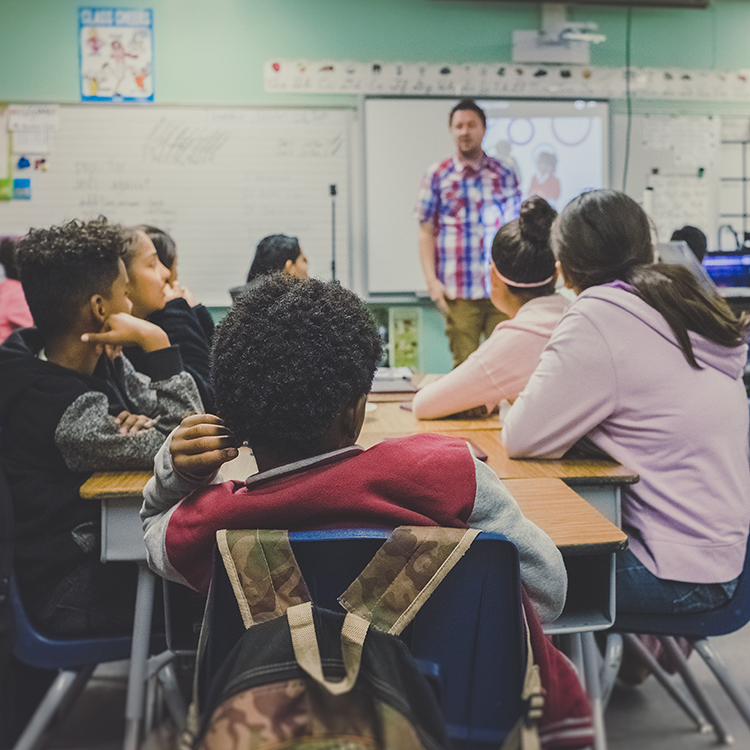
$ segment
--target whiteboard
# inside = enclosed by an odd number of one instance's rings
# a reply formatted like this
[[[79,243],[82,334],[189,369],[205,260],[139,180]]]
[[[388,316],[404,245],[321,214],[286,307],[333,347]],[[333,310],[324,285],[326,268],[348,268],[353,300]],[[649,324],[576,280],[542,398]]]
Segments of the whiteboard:
[[[716,249],[716,239],[719,220],[720,182],[721,118],[716,116],[634,115],[630,129],[630,151],[625,192],[642,205],[653,221],[658,241],[665,242],[669,240],[673,231],[685,225],[695,225],[707,235],[709,250]],[[613,189],[622,190],[627,136],[627,115],[613,116]]]
[[[421,180],[428,167],[450,157],[455,150],[448,128],[448,116],[457,99],[366,98],[364,106],[365,191],[368,289],[370,293],[415,293],[426,296],[425,284],[418,257],[418,225],[413,213]],[[599,101],[511,100],[479,100],[486,113],[488,127],[483,146],[488,155],[507,160],[519,173],[523,198],[527,197],[540,151],[554,153],[561,190],[558,201],[549,200],[559,209],[583,190],[609,186],[609,117],[607,104]],[[507,153],[501,150],[501,141],[509,148]]]
[[[151,224],[168,231],[177,242],[179,277],[199,301],[210,306],[230,305],[229,288],[244,283],[258,241],[267,234],[282,233],[297,237],[310,262],[310,274],[330,279],[332,228],[330,185],[337,185],[336,212],[337,279],[350,286],[349,195],[349,154],[351,109],[267,109],[84,105],[61,106],[58,130],[52,132],[46,172],[27,168],[13,176],[31,178],[31,200],[0,203],[0,232],[5,235],[26,233],[30,227],[48,226],[71,219],[89,219],[101,215],[126,225]]]

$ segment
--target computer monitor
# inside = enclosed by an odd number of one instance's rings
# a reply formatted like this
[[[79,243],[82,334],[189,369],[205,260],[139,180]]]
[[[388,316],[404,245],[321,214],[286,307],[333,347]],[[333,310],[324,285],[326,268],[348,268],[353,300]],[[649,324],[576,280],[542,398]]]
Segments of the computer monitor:
[[[716,286],[706,270],[685,241],[672,241],[656,243],[655,248],[655,252],[657,260],[663,263],[682,265],[691,270],[702,286],[707,291],[712,292],[716,292]]]

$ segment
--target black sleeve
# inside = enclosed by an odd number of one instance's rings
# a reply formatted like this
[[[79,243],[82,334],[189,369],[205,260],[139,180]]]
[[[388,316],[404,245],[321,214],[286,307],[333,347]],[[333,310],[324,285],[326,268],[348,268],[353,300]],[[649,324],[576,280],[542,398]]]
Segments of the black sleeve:
[[[167,303],[165,307],[149,316],[149,320],[162,328],[167,334],[172,345],[178,345],[185,369],[194,379],[199,390],[204,407],[207,412],[214,412],[214,401],[210,378],[210,342],[205,333],[197,314],[184,298],[175,298]]]
[[[215,325],[212,317],[208,309],[203,304],[196,304],[192,309],[198,320],[209,345],[210,348],[215,330]]]

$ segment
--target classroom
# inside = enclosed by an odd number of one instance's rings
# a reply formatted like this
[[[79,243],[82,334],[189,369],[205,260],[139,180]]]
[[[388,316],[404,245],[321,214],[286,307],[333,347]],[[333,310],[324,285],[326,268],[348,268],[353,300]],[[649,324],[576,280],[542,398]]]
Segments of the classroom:
[[[448,526],[481,528],[474,546],[404,633],[456,747],[499,747],[511,728],[478,730],[463,716],[484,711],[479,682],[459,691],[421,651],[420,627],[441,604],[470,594],[448,583],[480,558],[489,533],[504,533],[520,551],[520,577],[541,638],[583,702],[562,712],[587,741],[565,745],[547,714],[540,724],[542,747],[698,748],[717,743],[750,747],[750,581],[743,581],[750,512],[746,311],[750,311],[750,51],[750,4],[741,0],[583,0],[569,4],[531,0],[145,0],[105,7],[66,0],[0,1],[0,244],[11,237],[19,270],[0,269],[0,298],[22,285],[29,307],[2,335],[34,325],[32,364],[19,362],[0,344],[0,431],[1,499],[16,515],[0,516],[0,613],[0,704],[17,691],[19,719],[12,728],[0,708],[0,748],[177,748],[187,710],[204,598],[184,593],[207,585],[222,505],[232,500],[206,488],[215,469],[248,494],[258,491],[251,474],[281,471],[336,451],[364,468],[327,481],[362,492],[361,514],[311,482],[272,501],[290,504],[272,523],[247,514],[242,528],[285,528],[311,591],[315,543],[347,550],[346,527]],[[54,485],[38,485],[36,471],[56,477],[78,520],[47,520],[48,568],[72,566],[63,525],[95,569],[120,570],[127,636],[103,635],[96,670],[79,662],[69,664],[71,696],[29,744],[15,743],[64,661],[52,661],[56,635],[38,644],[18,638],[18,560],[40,559],[42,508]],[[627,584],[644,593],[653,582],[672,584],[671,599],[717,596],[711,604],[671,610],[631,608]],[[366,472],[412,472],[412,491],[388,498],[399,509],[383,520]],[[356,376],[368,387],[344,384],[333,338],[326,353],[311,344],[325,335],[348,343]],[[471,494],[446,500],[444,487],[464,476],[464,463],[441,445],[469,445]],[[78,374],[50,403],[41,373],[60,364]],[[268,281],[260,264],[262,238],[272,239],[284,280]],[[322,562],[334,603],[357,573]],[[497,506],[486,517],[481,484],[527,518],[514,526]],[[503,635],[521,681],[524,626]],[[335,523],[295,516],[304,491]],[[189,443],[199,435],[223,454],[199,466]],[[192,491],[214,498],[200,541],[201,505],[176,504]],[[107,453],[110,441],[143,432],[137,452]],[[340,322],[310,313],[315,301],[347,312]],[[28,460],[27,436],[41,425],[50,431]],[[672,237],[681,227],[700,229],[705,257],[694,258],[692,230]],[[87,301],[73,317],[55,310],[77,294]],[[368,562],[387,534],[362,540]],[[108,290],[98,289],[92,268],[107,265]],[[465,342],[467,320],[481,305],[484,317]],[[304,536],[321,528],[343,533],[320,542]],[[52,255],[63,247],[72,260],[56,268]],[[327,432],[300,432],[327,418]],[[271,399],[289,387],[285,408]],[[678,271],[653,271],[653,258]],[[347,400],[327,403],[338,386]],[[43,611],[31,597],[32,622]]]

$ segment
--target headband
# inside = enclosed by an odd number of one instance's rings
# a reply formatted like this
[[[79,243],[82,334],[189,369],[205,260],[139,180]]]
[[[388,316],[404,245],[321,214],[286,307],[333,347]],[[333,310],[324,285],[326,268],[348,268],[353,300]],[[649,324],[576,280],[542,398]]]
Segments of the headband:
[[[491,265],[494,271],[501,280],[508,286],[519,288],[538,288],[546,285],[555,279],[555,273],[542,281],[527,283],[519,282],[511,280],[501,274],[493,262]]]

